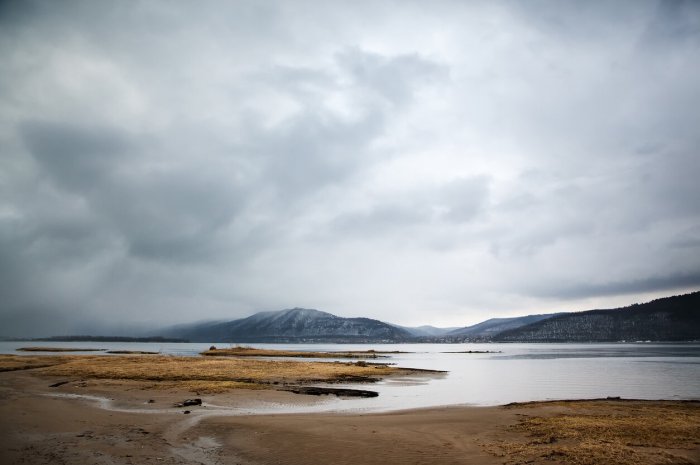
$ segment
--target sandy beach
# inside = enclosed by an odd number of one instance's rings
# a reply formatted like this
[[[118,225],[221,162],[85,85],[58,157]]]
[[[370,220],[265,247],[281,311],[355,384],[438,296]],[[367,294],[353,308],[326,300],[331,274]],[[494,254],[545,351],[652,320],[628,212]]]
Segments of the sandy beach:
[[[23,370],[0,373],[0,396],[2,400],[0,464],[230,464],[430,464],[605,463],[700,463],[700,405],[696,402],[649,402],[617,400],[537,403],[495,407],[458,406],[384,413],[250,414],[266,405],[311,405],[323,398],[270,390],[241,389],[201,395],[202,405],[177,407],[173,405],[194,397],[193,392],[175,387],[156,389],[139,381],[94,379],[71,380],[54,388],[50,386],[67,380]],[[668,415],[668,422],[654,423],[645,434],[643,425]],[[593,420],[592,426],[581,420]]]

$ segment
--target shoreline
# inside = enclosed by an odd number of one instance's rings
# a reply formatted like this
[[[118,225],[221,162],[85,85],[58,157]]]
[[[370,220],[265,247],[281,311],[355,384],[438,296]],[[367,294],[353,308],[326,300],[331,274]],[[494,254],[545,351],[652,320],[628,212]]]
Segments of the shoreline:
[[[2,401],[0,463],[145,464],[151,463],[220,465],[225,464],[255,465],[273,463],[308,465],[321,463],[348,464],[424,463],[463,464],[569,463],[578,456],[579,463],[622,463],[649,464],[673,457],[672,463],[700,463],[700,401],[646,401],[622,399],[598,399],[536,402],[494,406],[445,406],[378,412],[264,412],[266,408],[292,405],[305,410],[324,403],[324,399],[271,390],[241,390],[201,395],[202,406],[176,407],[172,405],[194,396],[188,389],[149,389],[140,382],[91,380],[48,387],[58,379],[26,371],[0,372],[0,397]],[[630,438],[604,437],[596,439],[597,431],[611,426],[621,433],[639,434],[645,444],[635,444]],[[658,424],[644,434],[644,426],[655,420]],[[679,419],[686,422],[681,430],[677,429]],[[577,437],[584,430],[588,437]]]

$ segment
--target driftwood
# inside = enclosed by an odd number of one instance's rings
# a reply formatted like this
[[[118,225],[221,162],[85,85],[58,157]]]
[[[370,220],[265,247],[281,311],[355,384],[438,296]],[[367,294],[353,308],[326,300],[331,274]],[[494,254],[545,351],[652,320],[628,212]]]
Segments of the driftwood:
[[[61,381],[50,385],[48,386],[52,388],[55,387],[60,387],[58,386],[64,385],[70,382],[71,381]]]

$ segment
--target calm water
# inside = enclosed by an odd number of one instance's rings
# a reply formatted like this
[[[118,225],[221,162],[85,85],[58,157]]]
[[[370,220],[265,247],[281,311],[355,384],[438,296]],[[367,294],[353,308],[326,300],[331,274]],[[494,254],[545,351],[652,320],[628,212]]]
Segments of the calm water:
[[[449,372],[443,375],[384,381],[367,388],[380,392],[379,398],[347,400],[328,398],[313,410],[360,410],[375,411],[459,404],[492,405],[521,401],[618,396],[628,398],[653,399],[700,399],[700,344],[641,344],[411,344],[365,345],[313,344],[306,345],[272,344],[254,344],[255,347],[317,351],[375,350],[411,352],[391,355],[385,361],[399,366],[443,370]],[[213,344],[148,343],[52,343],[0,342],[0,353],[18,353],[15,348],[32,345],[156,351],[176,355],[195,355]],[[500,352],[487,354],[447,353],[467,350]],[[221,348],[228,344],[217,344]]]

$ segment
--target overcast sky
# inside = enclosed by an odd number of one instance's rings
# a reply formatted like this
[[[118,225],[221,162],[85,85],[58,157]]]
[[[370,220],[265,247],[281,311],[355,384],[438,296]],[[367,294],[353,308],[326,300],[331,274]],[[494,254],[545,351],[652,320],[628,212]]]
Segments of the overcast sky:
[[[493,317],[623,305],[700,288],[700,2],[428,1],[20,1],[0,1],[0,335],[36,335],[125,330],[132,326],[244,317],[258,311],[301,306],[345,316],[367,316],[406,325],[466,326]]]

